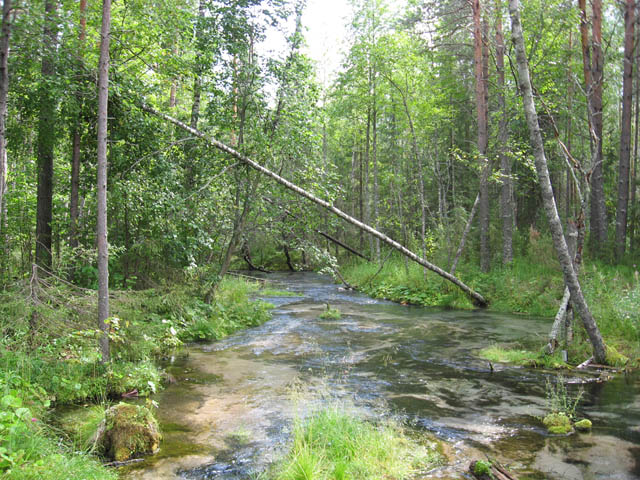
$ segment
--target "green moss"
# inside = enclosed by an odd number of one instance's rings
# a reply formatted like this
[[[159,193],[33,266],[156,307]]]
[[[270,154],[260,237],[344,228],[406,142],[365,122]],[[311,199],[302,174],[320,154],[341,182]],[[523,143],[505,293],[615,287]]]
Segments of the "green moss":
[[[592,427],[592,423],[590,420],[586,419],[582,419],[574,424],[574,426],[577,430],[586,431],[590,430]]]
[[[105,415],[105,424],[104,433],[99,440],[105,454],[117,461],[124,461],[135,456],[157,452],[161,438],[157,421],[151,411],[143,406],[121,403],[108,409]]]
[[[556,434],[567,434],[573,431],[573,428],[571,424],[571,420],[567,416],[562,413],[551,413],[546,416],[543,420],[544,425],[546,426],[549,433]]]
[[[616,348],[611,345],[606,345],[606,360],[608,365],[612,366],[623,367],[629,364],[629,358],[622,354],[618,352]]]

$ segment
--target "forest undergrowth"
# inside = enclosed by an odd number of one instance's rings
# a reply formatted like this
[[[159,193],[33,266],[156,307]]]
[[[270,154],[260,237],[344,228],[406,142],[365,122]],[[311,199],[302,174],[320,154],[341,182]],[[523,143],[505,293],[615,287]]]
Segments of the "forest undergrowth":
[[[250,294],[259,290],[260,284],[232,277],[225,278],[218,286],[214,300],[210,305],[202,300],[209,285],[198,276],[180,284],[167,285],[143,291],[112,291],[109,324],[112,361],[107,365],[101,363],[97,343],[99,332],[95,324],[95,291],[78,288],[61,279],[50,276],[20,283],[0,295],[0,477],[10,479],[57,479],[62,471],[67,478],[98,479],[118,478],[115,473],[102,467],[87,444],[80,445],[55,426],[52,409],[64,405],[93,403],[106,407],[112,400],[127,396],[148,396],[160,389],[167,378],[159,365],[159,360],[177,353],[185,343],[217,340],[237,330],[259,325],[270,318],[270,303],[249,299]]]

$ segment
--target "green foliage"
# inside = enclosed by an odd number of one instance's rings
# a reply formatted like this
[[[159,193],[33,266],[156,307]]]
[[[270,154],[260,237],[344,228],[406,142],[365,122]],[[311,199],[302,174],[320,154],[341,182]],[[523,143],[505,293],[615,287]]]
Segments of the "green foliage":
[[[0,474],[2,478],[14,480],[31,479],[58,480],[62,472],[69,478],[80,478],[94,480],[109,480],[117,478],[117,474],[103,468],[98,461],[87,455],[74,452],[63,447],[54,437],[53,432],[46,424],[44,416],[49,405],[49,400],[41,387],[32,385],[15,372],[10,373],[5,371],[0,379]]]
[[[474,467],[474,474],[478,476],[485,475],[492,476],[491,469],[492,465],[490,461],[486,461],[480,460],[475,462]]]
[[[391,478],[399,479],[410,478],[419,473],[440,464],[443,460],[435,445],[429,442],[425,443],[411,437],[396,423],[389,421],[374,424],[359,418],[352,412],[345,411],[344,406],[333,405],[317,412],[305,421],[296,423],[292,448],[288,455],[276,465],[272,477],[278,480],[370,479]]]

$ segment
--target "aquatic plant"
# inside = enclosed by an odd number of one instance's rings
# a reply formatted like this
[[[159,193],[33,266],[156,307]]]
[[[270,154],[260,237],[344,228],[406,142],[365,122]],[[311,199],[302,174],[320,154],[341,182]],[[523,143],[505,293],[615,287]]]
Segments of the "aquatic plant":
[[[324,319],[331,319],[335,320],[340,319],[342,314],[341,313],[339,309],[330,307],[330,305],[326,303],[326,310],[322,312],[319,316],[319,318]]]

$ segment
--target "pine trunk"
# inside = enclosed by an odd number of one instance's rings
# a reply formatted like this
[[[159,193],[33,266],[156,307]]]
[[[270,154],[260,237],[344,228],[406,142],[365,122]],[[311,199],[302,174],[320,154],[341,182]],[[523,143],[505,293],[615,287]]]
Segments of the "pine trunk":
[[[472,0],[474,47],[474,58],[476,93],[477,125],[477,144],[479,156],[479,164],[481,172],[490,167],[486,157],[488,141],[488,54],[485,42],[486,38],[487,24],[483,21],[480,0]],[[482,174],[479,189],[479,197],[478,212],[480,232],[480,256],[481,268],[482,272],[488,272],[490,268],[489,223],[489,200],[488,181],[482,181]]]
[[[622,258],[626,250],[627,230],[627,212],[629,200],[629,183],[630,161],[631,131],[632,103],[633,75],[633,59],[635,24],[635,0],[627,0],[625,12],[625,29],[623,79],[622,118],[620,146],[620,153],[618,175],[618,191],[616,221],[615,254],[618,261]]]
[[[55,15],[56,5],[54,0],[46,0],[43,33],[43,52],[41,68],[41,72],[43,79],[40,86],[39,97],[40,108],[39,112],[37,162],[38,174],[35,263],[45,270],[52,270],[52,227],[53,181],[53,169],[55,138],[55,119],[56,101],[53,91],[49,82],[53,82],[55,75],[54,55],[57,38]]]

